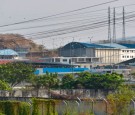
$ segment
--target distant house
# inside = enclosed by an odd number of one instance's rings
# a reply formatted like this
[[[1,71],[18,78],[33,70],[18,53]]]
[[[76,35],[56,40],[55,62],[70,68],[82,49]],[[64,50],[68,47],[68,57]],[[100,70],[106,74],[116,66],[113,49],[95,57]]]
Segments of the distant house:
[[[26,54],[28,53],[30,48],[28,47],[22,48],[24,47],[18,47],[14,48],[14,52],[15,50],[18,54],[20,59],[21,58],[26,58]]]
[[[18,53],[11,49],[4,49],[0,50],[0,59],[18,59]]]

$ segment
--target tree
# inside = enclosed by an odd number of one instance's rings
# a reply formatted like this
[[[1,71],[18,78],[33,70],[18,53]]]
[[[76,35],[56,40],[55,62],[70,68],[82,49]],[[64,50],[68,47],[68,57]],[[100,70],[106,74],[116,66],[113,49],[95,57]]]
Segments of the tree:
[[[31,81],[32,78],[33,80],[34,74],[35,69],[31,66],[31,65],[18,62],[14,63],[10,63],[2,65],[0,65],[0,80],[2,80],[9,83],[11,86],[12,87],[13,87],[20,83],[24,81],[28,82]]]
[[[86,89],[101,89],[114,90],[116,89],[123,84],[124,80],[123,81],[123,76],[119,74],[115,73],[109,74],[92,74],[88,72],[81,72],[83,73],[79,73],[77,78],[76,76],[75,78],[72,74],[67,74],[63,76],[61,83],[62,84],[61,87],[65,89],[71,89],[76,88],[83,89],[81,88]]]
[[[87,82],[89,84],[87,81],[91,79],[92,74],[89,72],[80,72],[82,73],[78,73],[78,76],[75,80],[75,85],[74,83],[75,87],[76,88],[87,88]]]
[[[62,79],[61,84],[61,88],[68,89],[70,89],[74,88],[74,78],[72,74],[65,74]]]
[[[42,82],[43,86],[47,88],[48,89],[48,93],[49,97],[50,95],[51,88],[55,88],[58,87],[59,83],[58,74],[56,73],[52,74],[54,73],[50,73],[46,72],[47,73],[43,75],[43,79]]]
[[[33,80],[31,82],[34,87],[35,88],[37,92],[37,97],[38,95],[39,90],[41,87],[47,89],[49,94],[50,94],[50,89],[53,88],[57,88],[59,86],[59,82],[60,82],[58,78],[58,74],[54,73],[50,73],[46,72],[46,74],[35,76]]]
[[[11,88],[9,84],[1,80],[0,81],[0,90],[11,90]]]
[[[83,86],[84,88],[89,89],[117,89],[123,82],[123,76],[115,73],[111,73],[113,74],[87,74],[78,78],[77,77],[77,82],[80,82]]]
[[[37,75],[39,76],[35,75],[35,76],[31,81],[33,87],[34,85],[35,91],[36,89],[37,94],[36,94],[38,98],[39,90],[43,85],[44,84],[42,84],[44,79],[43,75]]]
[[[59,83],[58,74],[56,73],[51,73],[45,72],[47,73],[43,75],[43,81],[42,82],[43,86],[44,86],[49,89],[51,88],[55,88],[58,87]]]

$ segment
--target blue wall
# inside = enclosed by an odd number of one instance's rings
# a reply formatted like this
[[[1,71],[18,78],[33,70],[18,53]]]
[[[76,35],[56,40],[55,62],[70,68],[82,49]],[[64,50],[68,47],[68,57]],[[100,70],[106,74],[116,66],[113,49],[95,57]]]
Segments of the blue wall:
[[[81,72],[89,70],[88,68],[42,68],[40,73],[40,70],[37,69],[35,72],[36,75],[48,72],[51,73],[66,73],[77,72]]]

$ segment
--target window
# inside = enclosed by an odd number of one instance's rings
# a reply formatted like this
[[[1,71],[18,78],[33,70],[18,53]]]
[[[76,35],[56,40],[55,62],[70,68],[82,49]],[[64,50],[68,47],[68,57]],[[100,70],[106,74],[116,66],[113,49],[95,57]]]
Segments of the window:
[[[122,56],[123,58],[125,57],[123,56]]]
[[[54,59],[52,57],[52,62],[54,62]]]
[[[129,56],[126,57],[129,58]]]
[[[60,60],[61,59],[57,58],[56,57],[55,62],[60,62]]]
[[[84,62],[84,58],[79,58],[78,61],[80,62]]]
[[[129,52],[128,49],[127,52]]]
[[[67,62],[67,59],[63,59],[63,62]]]

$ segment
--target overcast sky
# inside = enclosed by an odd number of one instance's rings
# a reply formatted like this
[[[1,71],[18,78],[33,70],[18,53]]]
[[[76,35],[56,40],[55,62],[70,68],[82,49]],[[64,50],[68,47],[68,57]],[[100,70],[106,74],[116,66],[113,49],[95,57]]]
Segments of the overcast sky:
[[[18,22],[25,21],[37,18],[42,17],[53,15],[60,13],[78,9],[85,7],[90,6],[101,3],[110,1],[112,0],[0,0],[0,26],[14,23]],[[126,12],[130,12],[135,11],[135,5],[130,6],[132,5],[130,4],[135,4],[135,0],[119,0],[119,1],[112,3],[87,9],[88,10],[83,10],[80,12],[76,12],[77,16],[73,16],[73,15],[62,18],[54,18],[49,20],[45,20],[16,25],[12,26],[0,27],[0,33],[16,33],[24,35],[32,33],[34,33],[51,30],[63,27],[68,27],[69,25],[68,24],[64,26],[53,26],[49,27],[49,26],[38,28],[26,29],[22,29],[20,28],[25,28],[29,27],[38,26],[61,23],[62,22],[75,21],[73,20],[86,19],[92,17],[94,20],[91,19],[90,21],[99,20],[105,18],[107,18],[107,10],[100,11],[96,12],[90,12],[93,11],[103,9],[107,9],[109,5],[111,8],[119,6],[131,5],[124,8]],[[65,34],[61,36],[57,36],[45,38],[44,37],[43,35],[38,37],[34,36],[33,38],[39,38],[33,41],[43,44],[48,48],[55,48],[57,47],[65,44],[72,41],[89,42],[91,38],[92,42],[98,40],[107,39],[107,27],[103,27],[105,28],[101,28],[84,31],[74,33],[70,34]],[[133,20],[132,23],[126,23],[126,36],[135,36],[135,31],[134,33],[135,27],[135,23]],[[122,36],[122,24],[121,26],[120,24],[116,26],[117,34],[116,32],[117,38],[121,38]],[[122,12],[122,8],[121,7],[116,9],[116,11],[118,15]],[[40,39],[40,38],[44,38],[45,39]],[[20,30],[16,30],[16,29],[20,29]]]

